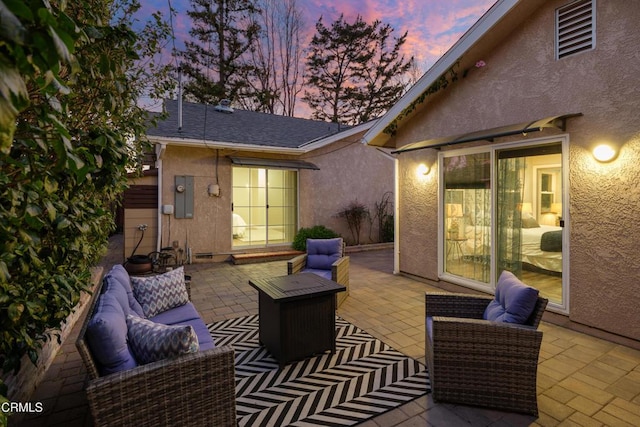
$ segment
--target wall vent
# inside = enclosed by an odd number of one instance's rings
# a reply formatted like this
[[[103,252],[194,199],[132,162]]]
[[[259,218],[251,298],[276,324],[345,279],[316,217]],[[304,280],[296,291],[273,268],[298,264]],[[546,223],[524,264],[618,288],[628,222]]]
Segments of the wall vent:
[[[196,253],[195,256],[196,259],[213,259],[213,253],[209,252],[205,253]]]
[[[560,8],[556,10],[556,58],[558,59],[589,50],[594,49],[595,45],[595,0],[579,0]]]

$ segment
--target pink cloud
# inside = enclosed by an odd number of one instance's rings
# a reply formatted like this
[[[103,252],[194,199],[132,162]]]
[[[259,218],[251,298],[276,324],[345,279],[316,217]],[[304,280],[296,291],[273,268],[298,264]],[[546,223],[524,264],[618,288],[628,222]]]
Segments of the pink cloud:
[[[367,23],[377,19],[390,24],[395,30],[395,35],[399,36],[408,31],[408,37],[404,50],[407,56],[414,55],[422,63],[432,63],[450,47],[494,2],[494,0],[355,0],[339,3],[334,0],[298,0],[298,7],[302,10],[306,29],[305,39],[309,40],[315,32],[315,24],[321,15],[324,23],[327,27],[343,13],[347,22],[352,22],[359,14]],[[189,37],[190,20],[185,12],[192,6],[188,0],[172,0],[172,6],[179,12],[174,18],[174,31],[177,39],[176,45],[180,50],[184,45],[183,41]],[[164,0],[145,0],[143,4],[143,16],[157,10],[163,11],[168,15],[168,3]]]
[[[359,14],[367,23],[377,19],[390,24],[395,30],[395,35],[399,36],[408,31],[407,41],[404,46],[405,56],[413,56],[423,68],[431,65],[455,43],[493,4],[495,0],[450,0],[445,2],[440,0],[355,0],[338,4],[334,1],[322,0],[310,0],[298,3],[306,10],[310,38],[314,31],[314,24],[321,15],[325,25],[329,25],[343,13],[347,21],[352,22]]]
[[[408,32],[408,36],[403,51],[406,57],[414,56],[420,68],[425,71],[441,56],[492,6],[496,0],[353,0],[342,2],[331,0],[297,0],[298,7],[301,9],[305,22],[303,26],[305,33],[303,39],[309,41],[315,32],[315,24],[322,15],[324,25],[329,26],[343,13],[347,22],[353,22],[359,14],[368,23],[377,19],[392,26],[396,37]],[[184,40],[190,38],[189,33],[192,24],[186,13],[191,7],[190,0],[172,0],[171,4],[178,13],[173,19],[173,27],[176,38],[175,45],[178,50],[184,49]],[[159,9],[168,17],[168,4],[166,0],[142,0],[143,5],[141,17],[145,17]],[[171,43],[162,55],[164,60],[168,60],[169,55],[165,52],[173,47]]]

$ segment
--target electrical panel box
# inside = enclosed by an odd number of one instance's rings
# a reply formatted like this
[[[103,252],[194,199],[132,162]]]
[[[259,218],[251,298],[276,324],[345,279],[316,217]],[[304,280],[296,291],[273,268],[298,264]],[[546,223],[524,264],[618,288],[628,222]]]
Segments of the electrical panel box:
[[[193,218],[194,214],[194,177],[184,175],[178,176],[175,176],[175,217],[189,219]]]

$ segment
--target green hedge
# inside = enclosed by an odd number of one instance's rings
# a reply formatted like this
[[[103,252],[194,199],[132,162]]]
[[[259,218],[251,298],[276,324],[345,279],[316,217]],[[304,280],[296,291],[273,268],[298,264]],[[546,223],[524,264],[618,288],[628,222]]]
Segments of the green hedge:
[[[140,61],[155,55],[170,32],[159,14],[154,14],[143,28],[133,29],[132,16],[140,6],[136,0],[78,0],[71,2],[36,0],[0,0],[1,23],[0,36],[0,369],[6,373],[19,370],[21,358],[26,354],[34,364],[44,341],[56,338],[56,331],[78,303],[80,296],[90,286],[90,269],[104,252],[113,223],[111,209],[127,185],[127,174],[149,146],[135,137],[144,134],[149,125],[148,113],[137,106],[137,99],[148,91],[153,99],[171,89],[166,67],[151,63],[142,66]],[[8,390],[0,378],[0,402]],[[0,426],[6,425],[6,416],[0,412]]]
[[[302,251],[306,251],[306,240],[309,238],[314,238],[318,239],[325,238],[331,238],[340,237],[340,235],[328,228],[322,225],[318,225],[310,228],[301,228],[296,235],[293,242],[292,247],[296,250]]]

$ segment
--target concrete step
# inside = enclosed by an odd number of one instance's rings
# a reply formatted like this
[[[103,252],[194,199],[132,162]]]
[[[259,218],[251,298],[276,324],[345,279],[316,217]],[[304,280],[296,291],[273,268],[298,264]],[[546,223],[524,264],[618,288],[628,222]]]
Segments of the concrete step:
[[[232,263],[236,265],[283,260],[289,260],[294,257],[305,253],[300,251],[290,250],[285,251],[263,252],[235,254],[231,256]]]

